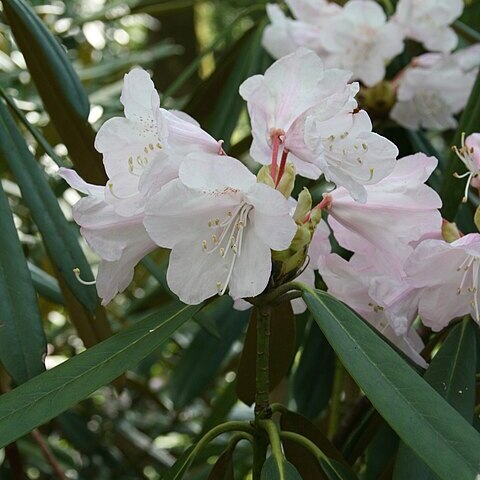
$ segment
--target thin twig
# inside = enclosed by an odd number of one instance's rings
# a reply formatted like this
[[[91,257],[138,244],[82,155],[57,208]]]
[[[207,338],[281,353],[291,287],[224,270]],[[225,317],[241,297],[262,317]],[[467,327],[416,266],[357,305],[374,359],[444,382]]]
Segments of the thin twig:
[[[33,438],[39,447],[41,451],[45,458],[52,468],[56,475],[60,480],[68,480],[50,448],[46,442],[38,429],[34,429],[31,433]]]

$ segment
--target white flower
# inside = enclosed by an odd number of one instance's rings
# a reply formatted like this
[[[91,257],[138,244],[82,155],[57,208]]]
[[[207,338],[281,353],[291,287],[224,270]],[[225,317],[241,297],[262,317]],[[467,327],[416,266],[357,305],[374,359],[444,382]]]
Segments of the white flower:
[[[187,304],[196,304],[216,294],[223,294],[228,289],[234,299],[256,296],[266,288],[271,274],[271,249],[282,250],[288,247],[296,231],[296,224],[290,216],[288,203],[281,193],[266,185],[256,182],[256,177],[242,164],[232,157],[203,154],[191,154],[182,164],[179,171],[179,178],[172,181],[149,199],[146,210],[145,225],[150,236],[158,245],[172,249],[167,275],[169,287]]]
[[[299,47],[306,47],[321,55],[326,53],[322,45],[321,34],[322,28],[333,16],[341,11],[341,7],[334,3],[330,3],[325,0],[289,0],[287,3],[295,19],[291,19],[286,16],[277,4],[267,4],[267,14],[271,22],[265,29],[263,34],[262,43],[264,47],[273,57],[277,59],[292,53]]]
[[[415,40],[423,44],[426,49],[432,51],[438,51],[447,53],[451,51],[456,47],[458,40],[456,34],[449,26],[462,14],[464,6],[464,0],[399,0],[398,2],[394,19],[403,29],[407,37]]]
[[[328,292],[348,305],[418,364],[426,368],[426,362],[419,354],[424,346],[420,337],[411,324],[416,316],[418,301],[418,292],[407,284],[405,280],[382,270],[381,266],[377,265],[374,260],[374,256],[367,257],[356,254],[348,262],[335,254],[320,257],[318,267],[321,275],[328,288]]]
[[[321,42],[323,47],[328,53],[325,61],[328,67],[343,68],[352,71],[355,79],[362,81],[366,86],[372,86],[381,81],[385,77],[386,65],[395,57],[403,51],[403,34],[401,28],[393,22],[388,22],[383,9],[374,0],[350,0],[344,7],[340,14],[333,16],[321,31]]]
[[[287,159],[293,162],[298,173],[308,178],[317,178],[323,173],[330,179],[347,188],[357,198],[365,202],[364,185],[377,182],[390,173],[398,150],[390,141],[371,133],[371,124],[366,113],[352,114],[357,105],[353,97],[358,92],[358,84],[348,84],[349,73],[341,70],[324,70],[322,62],[316,54],[306,49],[300,49],[294,53],[282,58],[273,64],[264,75],[256,75],[246,80],[240,87],[240,93],[246,101],[251,118],[253,141],[250,153],[255,160],[263,164],[271,164],[272,174],[274,178],[281,151],[280,172]]]
[[[80,178],[75,171],[61,168],[58,172],[72,187],[87,195],[77,202],[73,208],[74,221],[81,226],[80,232],[94,252],[101,257],[96,280],[96,286],[98,294],[102,299],[102,304],[107,305],[117,293],[122,292],[132,280],[135,266],[142,258],[156,248],[156,244],[149,237],[143,224],[143,214],[138,214],[126,217],[118,214],[113,207],[105,201],[105,187],[88,184]]]
[[[106,187],[86,184],[73,170],[60,169],[59,174],[74,188],[86,194],[73,208],[74,219],[81,227],[81,232],[90,246],[101,258],[96,281],[98,294],[106,305],[118,292],[123,291],[132,280],[135,266],[142,258],[157,246],[148,235],[143,224],[145,204],[146,199],[158,191],[171,180],[177,177],[180,164],[190,152],[198,151],[202,152],[222,153],[221,144],[201,129],[197,122],[184,113],[159,109],[160,100],[148,73],[140,69],[135,69],[125,76],[121,97],[125,112],[125,118],[112,118],[103,125],[97,135],[95,145],[102,154],[109,180]]]
[[[464,109],[474,84],[480,62],[480,44],[476,44],[450,55],[438,54],[425,54],[413,60],[411,64],[398,78],[397,102],[391,112],[391,118],[406,128],[415,129],[423,128],[442,131],[448,129],[456,128],[457,122],[454,116]]]

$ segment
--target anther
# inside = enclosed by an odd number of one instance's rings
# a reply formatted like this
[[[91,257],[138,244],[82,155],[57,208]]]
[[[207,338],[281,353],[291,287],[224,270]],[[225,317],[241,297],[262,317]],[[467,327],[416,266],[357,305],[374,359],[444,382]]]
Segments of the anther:
[[[90,281],[86,281],[81,278],[81,273],[79,268],[74,268],[73,271],[78,281],[82,284],[87,286],[96,284],[96,280]]]

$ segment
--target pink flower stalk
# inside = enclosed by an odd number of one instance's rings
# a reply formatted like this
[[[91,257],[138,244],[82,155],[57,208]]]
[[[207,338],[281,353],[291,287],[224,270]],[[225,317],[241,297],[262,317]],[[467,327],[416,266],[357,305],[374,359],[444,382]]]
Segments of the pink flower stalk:
[[[450,321],[468,314],[472,315],[476,322],[480,322],[479,291],[480,261],[480,234],[475,233],[466,235],[451,243],[436,239],[426,240],[420,243],[406,262],[405,269],[409,283],[412,287],[420,289],[419,300],[419,314],[424,324],[437,331],[448,325]]]

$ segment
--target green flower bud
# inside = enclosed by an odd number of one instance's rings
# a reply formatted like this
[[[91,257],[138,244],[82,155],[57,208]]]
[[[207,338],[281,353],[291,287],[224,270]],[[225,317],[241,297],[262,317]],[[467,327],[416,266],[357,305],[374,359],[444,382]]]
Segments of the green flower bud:
[[[477,208],[474,217],[474,222],[478,230],[480,231],[480,206],[478,207]]]
[[[298,202],[294,213],[293,218],[297,223],[302,224],[306,216],[311,209],[312,205],[312,198],[310,193],[308,189],[304,187],[300,193],[298,198]]]
[[[275,188],[275,185],[271,175],[270,169],[270,165],[265,165],[258,171],[257,176],[257,182],[259,183],[263,183],[272,187],[273,188]]]
[[[316,227],[320,222],[322,218],[322,210],[319,208],[315,208],[311,211],[310,216],[309,223],[310,223],[313,230],[314,231]]]
[[[286,163],[285,170],[279,183],[277,186],[277,190],[281,192],[288,200],[293,190],[295,181],[296,171],[295,166],[291,163]]]
[[[442,236],[445,241],[449,243],[459,239],[461,235],[455,223],[451,222],[444,221],[442,225]],[[475,217],[475,223],[478,229],[478,222],[479,218],[476,217],[480,214],[479,213],[478,208]]]

